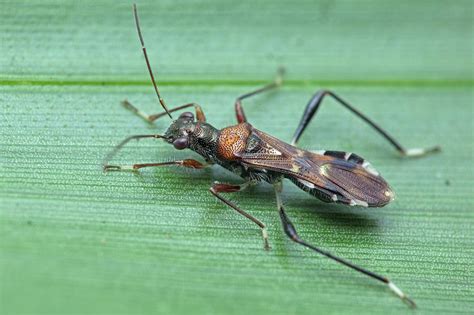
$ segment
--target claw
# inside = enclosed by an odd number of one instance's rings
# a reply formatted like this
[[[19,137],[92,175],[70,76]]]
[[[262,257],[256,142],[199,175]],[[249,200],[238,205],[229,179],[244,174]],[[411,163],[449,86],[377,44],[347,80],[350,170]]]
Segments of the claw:
[[[412,308],[416,308],[417,306],[415,302],[411,299],[409,297],[405,296],[402,300],[404,300],[402,301],[406,303],[404,304],[406,304],[410,307]]]

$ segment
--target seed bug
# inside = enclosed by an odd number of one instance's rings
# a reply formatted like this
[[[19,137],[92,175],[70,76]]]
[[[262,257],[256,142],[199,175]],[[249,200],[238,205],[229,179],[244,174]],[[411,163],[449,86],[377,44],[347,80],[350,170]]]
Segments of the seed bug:
[[[192,107],[196,113],[183,112],[173,121],[164,134],[136,135],[127,138],[120,143],[104,159],[104,171],[135,171],[142,168],[175,165],[197,169],[216,164],[238,175],[246,181],[242,184],[214,183],[210,189],[211,193],[222,202],[257,225],[261,231],[265,249],[269,250],[268,235],[265,224],[227,199],[221,194],[241,191],[260,182],[266,182],[273,185],[278,209],[284,232],[291,240],[335,261],[383,283],[409,306],[413,307],[417,305],[391,281],[387,278],[349,262],[303,240],[299,235],[284,209],[281,198],[282,180],[288,179],[301,189],[324,202],[366,207],[383,207],[393,200],[394,196],[392,189],[370,163],[354,153],[338,151],[319,151],[311,152],[297,147],[298,141],[321,105],[324,98],[329,96],[368,124],[391,144],[402,156],[415,157],[439,151],[441,147],[437,146],[427,149],[406,149],[388,133],[342,98],[328,90],[320,90],[309,100],[290,145],[255,128],[247,121],[242,104],[243,100],[278,87],[282,84],[283,71],[279,72],[274,82],[238,97],[234,105],[238,124],[218,130],[207,122],[201,106],[195,103],[189,103],[169,109],[160,94],[151,68],[139,23],[136,5],[132,6],[138,35],[153,87],[164,112],[151,115],[146,114],[126,100],[122,102],[124,106],[151,124],[163,116],[173,117],[170,113]],[[178,150],[189,149],[202,156],[206,162],[200,162],[194,159],[186,159],[166,162],[128,165],[110,165],[109,162],[124,145],[134,139],[138,140],[144,138],[162,139]]]

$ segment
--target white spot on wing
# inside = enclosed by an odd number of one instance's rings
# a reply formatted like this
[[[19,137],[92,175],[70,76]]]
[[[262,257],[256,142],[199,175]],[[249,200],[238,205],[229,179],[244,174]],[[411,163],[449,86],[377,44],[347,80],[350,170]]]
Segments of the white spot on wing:
[[[344,159],[347,160],[348,160],[350,156],[352,153],[350,152],[346,152],[344,156]]]
[[[379,176],[378,170],[377,172],[375,169],[369,162],[365,161],[364,162],[362,165],[363,169],[364,167],[368,172],[372,174],[372,175]]]
[[[329,166],[324,165],[320,167],[320,173],[326,177],[328,177],[327,171],[327,167]]]
[[[350,200],[350,206],[357,206],[368,207],[368,203],[367,202],[355,199],[351,199],[353,200]]]
[[[326,151],[324,150],[314,150],[316,151],[311,151],[314,153],[320,155],[324,155]]]
[[[334,202],[338,201],[337,195],[335,194],[333,194],[331,198]]]
[[[389,190],[386,190],[384,193],[385,196],[390,197],[390,199],[392,202],[395,198],[395,196],[393,192],[394,191]]]
[[[283,154],[279,151],[273,148],[269,149],[268,152],[272,155],[281,155]]]

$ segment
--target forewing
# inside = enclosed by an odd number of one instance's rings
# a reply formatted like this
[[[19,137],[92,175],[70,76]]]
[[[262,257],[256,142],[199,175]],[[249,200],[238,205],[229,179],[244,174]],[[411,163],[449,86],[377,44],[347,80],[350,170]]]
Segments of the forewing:
[[[353,205],[380,207],[390,202],[393,198],[393,193],[384,179],[361,158],[355,159],[350,154],[346,154],[347,158],[321,154],[314,153],[297,148],[252,127],[252,131],[247,141],[247,146],[245,151],[239,154],[242,163],[250,167],[275,171],[297,179],[306,185],[308,189],[317,189],[334,194],[333,200],[343,203]]]

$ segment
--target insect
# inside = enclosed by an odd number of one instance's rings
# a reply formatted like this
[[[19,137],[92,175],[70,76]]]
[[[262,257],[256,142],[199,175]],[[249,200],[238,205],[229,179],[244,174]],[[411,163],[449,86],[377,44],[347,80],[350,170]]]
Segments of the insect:
[[[393,200],[394,196],[392,189],[371,164],[356,154],[339,151],[324,151],[310,152],[297,147],[298,141],[321,105],[324,98],[329,96],[367,123],[387,140],[401,155],[409,157],[420,156],[441,150],[439,146],[426,149],[406,149],[390,135],[374,122],[336,94],[328,90],[322,90],[316,93],[308,103],[290,144],[284,142],[255,128],[248,122],[242,106],[243,100],[277,87],[281,86],[283,74],[281,70],[273,82],[261,88],[240,96],[235,100],[236,125],[221,129],[217,129],[207,122],[201,106],[195,103],[186,104],[169,109],[160,94],[151,68],[139,23],[136,5],[132,5],[138,35],[150,77],[156,94],[165,112],[149,115],[127,101],[121,103],[129,110],[151,123],[164,116],[172,117],[171,113],[188,108],[194,108],[195,113],[183,112],[173,121],[164,134],[136,135],[127,138],[120,143],[104,158],[104,171],[135,171],[142,168],[175,165],[197,169],[216,164],[240,176],[245,182],[240,184],[214,183],[209,191],[222,202],[260,227],[265,249],[269,250],[268,235],[265,224],[230,201],[223,194],[241,191],[250,186],[262,182],[270,183],[274,188],[279,214],[285,233],[291,240],[333,260],[383,283],[409,306],[415,307],[415,303],[392,282],[388,278],[358,266],[309,243],[302,239],[286,213],[281,200],[282,183],[283,179],[289,179],[293,184],[324,202],[363,207],[383,207]],[[124,145],[134,139],[138,140],[145,138],[162,139],[178,150],[189,149],[204,157],[205,163],[193,159],[186,159],[166,162],[128,165],[112,165],[108,163]]]

